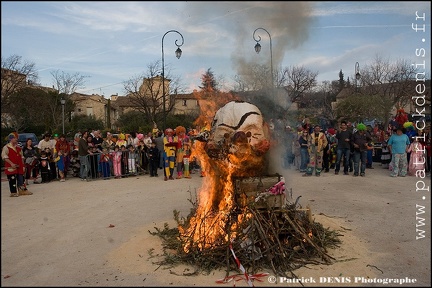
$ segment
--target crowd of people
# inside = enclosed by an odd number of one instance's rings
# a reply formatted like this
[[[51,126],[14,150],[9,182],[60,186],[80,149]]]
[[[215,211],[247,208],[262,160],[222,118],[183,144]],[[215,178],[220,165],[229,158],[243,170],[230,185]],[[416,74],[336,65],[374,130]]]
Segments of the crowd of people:
[[[297,126],[297,132],[289,126],[285,126],[285,132],[281,136],[281,140],[285,145],[284,169],[294,167],[306,177],[314,175],[318,176],[333,169],[335,174],[339,174],[343,165],[343,175],[366,176],[366,169],[374,169],[373,163],[379,161],[382,168],[389,170],[389,175],[393,177],[418,176],[422,175],[418,173],[430,174],[431,165],[431,143],[430,124],[418,129],[413,122],[402,119],[406,122],[391,122],[386,130],[377,123],[371,128],[362,123],[353,124],[347,121],[341,121],[336,129],[332,127],[323,130],[319,125],[311,125],[308,121]]]
[[[48,183],[55,180],[65,182],[67,177],[79,177],[83,181],[89,181],[93,179],[118,179],[147,173],[150,177],[158,177],[161,169],[165,181],[184,178],[191,178],[191,174],[198,173],[201,177],[205,174],[200,170],[199,159],[192,156],[193,143],[198,133],[196,129],[187,129],[181,126],[160,131],[155,124],[151,132],[145,133],[131,132],[127,134],[121,133],[116,136],[109,132],[104,135],[98,130],[77,131],[73,139],[66,139],[65,135],[45,133],[43,138],[36,147],[29,138],[23,147],[18,146],[18,135],[14,132],[8,135],[8,143],[2,148],[2,155],[12,197],[32,194],[26,187],[32,179],[34,183]],[[319,125],[313,125],[306,119],[294,129],[287,125],[282,133],[272,136],[285,148],[283,168],[296,167],[305,177],[318,176],[334,169],[334,174],[366,176],[366,169],[374,169],[373,162],[379,157],[381,167],[389,170],[389,175],[393,177],[410,175],[418,176],[419,171],[430,174],[431,164],[431,145],[430,124],[420,129],[416,128],[413,122],[408,121],[399,110],[386,129],[377,124],[372,128],[360,123],[355,124],[342,120],[337,127],[324,129]],[[275,130],[270,122],[270,129]]]
[[[188,132],[184,126],[179,126],[174,129],[168,128],[163,132],[155,127],[146,134],[134,132],[118,134],[117,139],[110,131],[103,135],[100,130],[79,131],[74,135],[74,139],[68,140],[65,135],[45,133],[42,139],[37,146],[33,145],[32,140],[28,139],[23,147],[19,147],[17,133],[11,133],[8,137],[8,143],[3,147],[2,156],[5,162],[5,172],[9,181],[11,196],[16,197],[20,195],[31,195],[27,188],[29,181],[36,183],[48,183],[55,180],[65,182],[67,177],[79,177],[83,181],[90,181],[94,179],[118,179],[141,174],[157,178],[161,169],[164,181],[186,178],[191,178],[191,174],[198,173],[203,176],[197,158],[191,157],[193,136],[196,130],[191,128]]]

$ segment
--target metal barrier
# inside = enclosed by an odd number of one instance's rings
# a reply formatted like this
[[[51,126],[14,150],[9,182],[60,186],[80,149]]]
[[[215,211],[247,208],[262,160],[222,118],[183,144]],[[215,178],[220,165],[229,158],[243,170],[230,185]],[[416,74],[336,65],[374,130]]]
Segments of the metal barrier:
[[[95,153],[86,156],[87,163],[89,164],[89,169],[87,179],[92,179],[94,180],[99,179],[122,178],[130,176],[144,175],[149,173],[149,161],[148,156],[145,152],[140,150],[136,151],[115,151],[104,153]],[[72,160],[73,164],[70,167],[69,172],[75,177],[80,177],[80,168],[81,164],[79,158]]]
[[[105,154],[103,153],[93,153],[93,155],[87,155],[86,160],[89,164],[88,179],[96,180],[100,179],[123,178],[133,176],[150,174],[149,171],[149,158],[145,151],[141,150],[133,151],[127,150],[129,151],[108,152],[108,157],[104,160]],[[75,155],[70,158],[69,170],[67,172],[67,176],[80,177],[80,169],[81,164],[78,156]],[[195,158],[192,158],[189,165],[189,170],[191,174],[200,173],[201,168],[198,164]],[[161,171],[163,177],[163,171]]]

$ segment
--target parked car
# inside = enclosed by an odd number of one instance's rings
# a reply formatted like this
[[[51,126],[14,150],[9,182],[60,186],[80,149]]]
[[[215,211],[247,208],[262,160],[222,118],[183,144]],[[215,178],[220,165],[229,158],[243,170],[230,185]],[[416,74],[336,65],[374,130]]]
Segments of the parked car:
[[[28,138],[32,139],[32,142],[34,146],[37,146],[39,142],[38,138],[37,138],[36,134],[32,133],[19,133],[18,136],[18,144],[20,147],[24,147],[26,142]]]

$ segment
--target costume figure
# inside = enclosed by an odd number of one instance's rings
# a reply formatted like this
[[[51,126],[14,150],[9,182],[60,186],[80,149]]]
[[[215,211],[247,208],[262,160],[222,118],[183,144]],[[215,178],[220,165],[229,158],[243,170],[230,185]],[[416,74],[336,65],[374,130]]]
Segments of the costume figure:
[[[381,143],[381,163],[383,168],[385,169],[389,169],[389,165],[391,161],[391,154],[388,145],[388,141],[390,136],[389,133],[385,133],[384,138],[384,139]]]
[[[324,148],[328,143],[327,138],[323,132],[321,132],[319,125],[316,125],[313,131],[308,139],[309,143],[308,149],[309,155],[309,162],[307,166],[306,173],[302,176],[312,176],[315,169],[315,176],[320,176],[322,169],[323,154]]]
[[[7,176],[9,184],[10,194],[11,197],[16,197],[22,195],[29,195],[34,194],[27,190],[24,181],[24,172],[25,166],[24,166],[22,149],[18,145],[18,134],[15,132],[11,132],[6,139],[10,142],[3,147],[1,155],[4,162],[5,169],[5,173]]]
[[[72,176],[75,177],[80,177],[80,163],[78,155],[78,150],[73,150],[75,151],[72,151],[70,159],[70,167],[72,170]]]
[[[153,138],[154,138],[158,137],[159,131],[158,127],[157,126],[156,122],[153,122],[153,126],[152,133]]]
[[[47,156],[47,152],[46,151],[42,151],[40,155],[39,164],[40,165],[39,169],[41,174],[41,183],[46,183],[50,182],[51,178],[50,177],[50,169],[49,160]]]
[[[405,122],[408,122],[408,118],[407,113],[405,113],[404,109],[400,108],[402,109],[398,109],[395,118],[395,122],[397,123],[398,127],[402,127]]]
[[[118,139],[116,143],[116,145],[120,147],[120,150],[123,145],[126,147],[127,145],[127,141],[125,139],[125,135],[122,133],[120,133],[118,137]]]
[[[191,142],[189,138],[190,137],[188,137],[184,139],[183,144],[183,148],[184,156],[183,154],[184,173],[184,177],[187,178],[191,178],[190,173],[190,159],[192,151],[191,150]]]
[[[177,126],[175,129],[176,135],[178,141],[176,153],[177,173],[177,179],[181,179],[183,175],[184,167],[183,159],[185,154],[185,152],[183,148],[183,144],[186,138],[187,140],[188,138],[187,134],[186,136],[186,131],[185,127],[181,126]]]
[[[167,128],[165,131],[165,135],[163,139],[164,147],[164,180],[167,181],[168,179],[173,180],[174,180],[173,176],[175,163],[176,159],[175,157],[176,155],[176,148],[178,144],[177,142],[178,142],[177,136],[174,136],[174,130],[171,128]]]

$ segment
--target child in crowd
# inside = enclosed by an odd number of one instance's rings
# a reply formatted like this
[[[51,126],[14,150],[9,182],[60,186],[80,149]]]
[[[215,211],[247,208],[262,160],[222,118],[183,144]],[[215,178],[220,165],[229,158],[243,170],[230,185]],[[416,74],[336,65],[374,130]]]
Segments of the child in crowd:
[[[122,173],[121,171],[122,153],[120,150],[120,148],[117,144],[114,148],[114,150],[112,153],[113,170],[115,179],[117,179],[121,178]]]
[[[57,155],[58,155],[55,160],[60,178],[60,182],[65,182],[65,161],[63,153],[65,153],[61,150],[59,150]]]
[[[385,169],[389,169],[389,165],[391,161],[391,156],[392,158],[390,151],[388,147],[388,141],[390,137],[390,135],[387,131],[384,135],[384,139],[381,144],[382,144],[381,149],[382,147],[381,158],[381,163],[383,168]]]
[[[100,157],[99,163],[102,173],[102,175],[104,179],[105,180],[109,179],[111,175],[111,166],[110,168],[111,157],[110,153],[109,153],[107,148],[103,148],[102,153]]]
[[[128,144],[128,156],[127,161],[128,169],[129,173],[133,175],[137,175],[137,169],[136,165],[137,159],[138,154],[137,153],[135,150],[134,146],[130,144],[129,146]]]
[[[39,161],[40,165],[39,170],[41,174],[41,183],[49,183],[51,179],[50,171],[50,167],[49,160],[47,154],[48,153],[44,150],[42,151],[41,152]]]
[[[73,150],[71,154],[70,161],[70,166],[69,166],[72,170],[72,176],[75,177],[79,177],[80,168],[80,164],[78,154],[78,150]]]
[[[150,177],[156,177],[158,176],[157,172],[159,165],[159,150],[156,146],[156,142],[153,140],[151,144],[151,146],[148,150],[149,163]]]
[[[51,149],[49,148],[45,148],[46,156],[48,160],[49,170],[49,181],[56,179],[57,179],[57,169],[55,160]]]
[[[89,173],[92,179],[94,179],[98,178],[99,172],[99,164],[100,154],[97,147],[95,146],[94,146],[90,148],[93,154],[86,156],[89,157],[90,171]]]
[[[125,177],[129,174],[128,163],[128,157],[129,159],[128,153],[129,155],[128,148],[127,150],[126,145],[122,145],[120,146],[121,156],[121,177]]]
[[[408,175],[413,176],[417,176],[418,171],[421,170],[425,171],[425,159],[426,161],[425,147],[422,143],[418,141],[418,137],[414,136],[413,138],[412,136],[412,142],[413,141],[408,148],[407,152],[411,154],[408,167]]]

